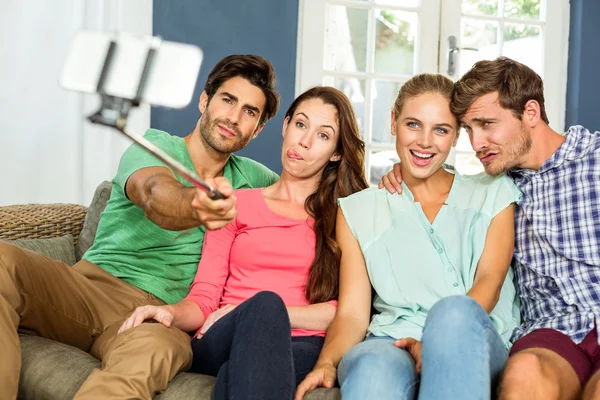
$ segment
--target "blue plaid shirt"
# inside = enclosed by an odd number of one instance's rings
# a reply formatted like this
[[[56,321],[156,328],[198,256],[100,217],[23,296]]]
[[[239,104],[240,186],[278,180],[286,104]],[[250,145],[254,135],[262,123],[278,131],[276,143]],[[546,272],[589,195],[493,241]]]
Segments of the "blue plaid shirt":
[[[579,344],[594,326],[595,319],[600,315],[600,132],[593,133],[580,126],[572,126],[566,134],[566,139],[553,156],[546,161],[538,171],[520,169],[512,170],[509,174],[523,193],[515,211],[515,251],[513,259],[522,309],[522,325],[515,330],[512,337],[513,341],[537,329],[550,328],[564,333]]]

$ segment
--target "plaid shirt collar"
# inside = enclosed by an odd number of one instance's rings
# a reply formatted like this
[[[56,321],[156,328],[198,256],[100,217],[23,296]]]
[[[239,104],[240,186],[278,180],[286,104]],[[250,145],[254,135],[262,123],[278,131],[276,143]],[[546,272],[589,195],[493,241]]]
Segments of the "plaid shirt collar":
[[[507,174],[514,179],[518,179],[521,177],[530,176],[534,174],[542,174],[554,168],[560,167],[565,161],[571,161],[585,156],[590,151],[590,147],[580,146],[583,131],[588,131],[583,126],[577,125],[569,128],[565,134],[566,140],[549,159],[543,163],[539,170],[515,168],[508,171]]]

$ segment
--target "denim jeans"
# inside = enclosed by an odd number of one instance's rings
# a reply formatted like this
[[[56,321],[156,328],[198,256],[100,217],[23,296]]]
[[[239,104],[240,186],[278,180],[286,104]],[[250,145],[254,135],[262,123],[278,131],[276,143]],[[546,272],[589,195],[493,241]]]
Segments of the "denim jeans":
[[[291,337],[290,333],[291,329],[287,310],[282,300],[277,294],[270,292],[261,292],[244,302],[213,324],[201,339],[192,339],[193,360],[192,371],[217,377],[212,399],[218,400],[235,399],[279,400],[292,399],[297,385],[312,369],[320,353],[325,338],[315,336]]]
[[[508,355],[507,351],[501,338],[493,326],[489,316],[481,306],[468,296],[451,296],[441,300],[432,307],[424,326],[422,340],[422,369],[420,377],[415,373],[415,363],[408,351],[394,347],[394,338],[369,336],[366,340],[352,348],[342,359],[338,368],[338,376],[344,400],[362,399],[393,400],[413,399],[428,400],[452,399],[463,400],[472,400],[490,399],[493,395]]]

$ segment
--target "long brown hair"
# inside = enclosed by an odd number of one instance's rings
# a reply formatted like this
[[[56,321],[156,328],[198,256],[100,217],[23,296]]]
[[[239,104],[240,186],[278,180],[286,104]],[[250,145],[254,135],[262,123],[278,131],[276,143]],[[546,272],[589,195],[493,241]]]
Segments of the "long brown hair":
[[[308,90],[295,99],[286,113],[286,117],[292,118],[297,107],[304,101],[317,98],[325,103],[336,108],[340,135],[338,139],[336,150],[342,157],[337,161],[330,161],[325,167],[316,192],[309,196],[305,203],[306,210],[315,219],[314,228],[316,238],[315,257],[311,266],[305,290],[306,297],[311,304],[337,299],[338,295],[340,253],[335,234],[338,198],[345,197],[368,187],[364,169],[365,145],[361,138],[354,110],[348,98],[340,91],[332,87],[318,86]]]

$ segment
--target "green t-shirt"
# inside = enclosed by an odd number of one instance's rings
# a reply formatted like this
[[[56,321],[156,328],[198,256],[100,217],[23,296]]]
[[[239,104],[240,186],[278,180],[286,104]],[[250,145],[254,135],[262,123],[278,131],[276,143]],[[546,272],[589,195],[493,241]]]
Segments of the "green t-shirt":
[[[131,202],[126,196],[124,191],[127,180],[133,173],[142,168],[166,165],[137,144],[133,144],[125,152],[121,158],[117,174],[112,182],[112,192],[106,207],[101,216],[93,246],[86,252],[83,258],[99,266],[108,272],[124,281],[152,294],[169,304],[177,303],[188,293],[199,263],[205,231],[204,226],[181,231],[172,231],[161,228],[145,217],[142,209]],[[231,183],[234,189],[265,187],[272,184],[278,180],[278,176],[263,165],[247,158],[231,155],[224,168],[224,175]],[[161,131],[151,129],[146,132],[145,137],[190,169],[194,170],[184,139]],[[192,185],[176,174],[178,180],[188,186]]]

